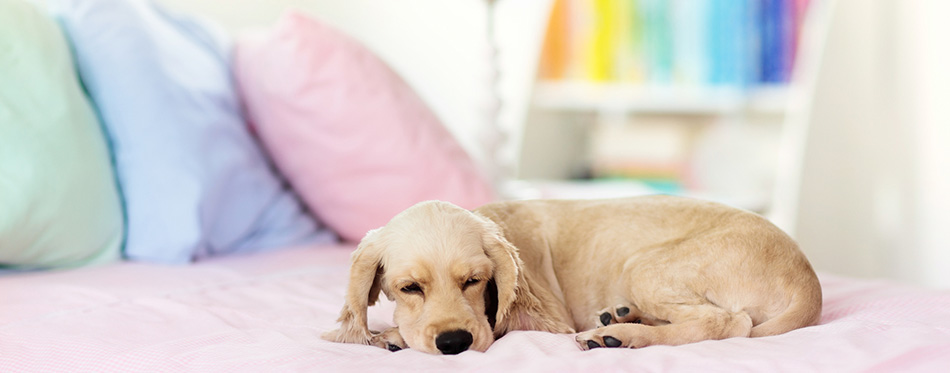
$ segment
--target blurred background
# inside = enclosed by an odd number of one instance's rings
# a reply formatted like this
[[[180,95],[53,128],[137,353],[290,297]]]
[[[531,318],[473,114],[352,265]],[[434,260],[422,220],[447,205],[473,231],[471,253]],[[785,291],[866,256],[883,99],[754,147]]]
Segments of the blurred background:
[[[881,277],[935,287],[950,288],[950,99],[950,2],[939,0],[545,0],[243,0],[159,0],[170,8],[206,16],[238,35],[271,25],[288,8],[299,8],[339,28],[364,43],[403,76],[510,198],[591,198],[652,193],[682,194],[717,200],[764,214],[797,239],[817,270],[861,277]]]

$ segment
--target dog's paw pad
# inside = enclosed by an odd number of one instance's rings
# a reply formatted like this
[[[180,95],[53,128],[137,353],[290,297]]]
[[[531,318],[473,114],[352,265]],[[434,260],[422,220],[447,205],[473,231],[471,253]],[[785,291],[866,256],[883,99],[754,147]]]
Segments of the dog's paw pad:
[[[620,340],[610,336],[606,336],[602,338],[606,347],[619,347],[623,344]]]
[[[597,328],[579,333],[575,336],[575,341],[581,350],[587,350],[598,347],[617,348],[642,348],[656,344],[654,340],[655,336],[653,327],[649,326],[626,323],[616,323],[609,326]]]
[[[598,337],[589,331],[581,333],[575,336],[575,341],[580,349],[584,351],[602,347],[602,345],[598,341]]]
[[[609,336],[600,336],[599,333],[586,332],[576,336],[576,341],[582,350],[589,350],[597,348],[607,347],[611,348],[622,347],[623,343],[620,339]]]
[[[638,317],[627,317],[630,313],[630,308],[625,306],[621,306],[616,309],[617,320],[623,320],[618,322],[641,324],[642,323],[642,319]]]
[[[637,310],[631,306],[621,304],[604,309],[596,313],[595,318],[599,326],[606,326],[619,323],[634,323],[639,324],[643,322]]]
[[[613,316],[608,312],[604,312],[600,314],[599,319],[599,320],[603,326],[606,326],[610,324],[613,319]]]

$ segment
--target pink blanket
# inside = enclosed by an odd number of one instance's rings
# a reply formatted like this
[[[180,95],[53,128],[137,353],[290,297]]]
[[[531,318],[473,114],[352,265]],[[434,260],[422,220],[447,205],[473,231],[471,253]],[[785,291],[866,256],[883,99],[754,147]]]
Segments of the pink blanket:
[[[0,371],[191,371],[214,372],[257,371],[512,371],[657,371],[678,370],[701,371],[947,371],[950,367],[950,292],[900,286],[892,283],[822,275],[825,303],[821,324],[775,337],[710,341],[677,347],[655,346],[637,350],[617,349],[578,350],[572,336],[533,332],[513,332],[499,340],[485,353],[468,351],[456,356],[434,356],[407,349],[394,353],[374,347],[332,343],[321,340],[319,334],[334,327],[346,284],[350,247],[312,247],[251,256],[216,259],[183,268],[130,263],[68,271],[0,276]],[[391,321],[392,303],[371,308],[371,326],[382,328]]]

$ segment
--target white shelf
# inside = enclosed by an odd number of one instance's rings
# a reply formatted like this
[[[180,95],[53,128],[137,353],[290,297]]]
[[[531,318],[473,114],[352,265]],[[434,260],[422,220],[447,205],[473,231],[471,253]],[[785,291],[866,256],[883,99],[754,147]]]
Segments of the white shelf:
[[[773,86],[744,89],[727,87],[651,86],[626,83],[598,83],[574,81],[540,82],[535,86],[533,104],[537,107],[550,110],[591,112],[621,114],[675,114],[698,115],[722,115],[748,112],[766,114],[783,114],[786,108],[787,90],[784,86]]]
[[[769,195],[752,195],[732,196],[722,195],[700,191],[687,190],[671,193],[653,188],[645,183],[634,180],[511,180],[503,186],[510,199],[593,199],[618,198],[657,194],[671,194],[714,201],[755,212],[763,212],[768,208]]]

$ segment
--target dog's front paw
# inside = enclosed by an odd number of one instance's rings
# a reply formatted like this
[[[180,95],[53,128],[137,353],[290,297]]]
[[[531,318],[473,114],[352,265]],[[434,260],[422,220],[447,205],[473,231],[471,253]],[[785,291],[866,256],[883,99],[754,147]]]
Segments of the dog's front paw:
[[[370,341],[370,344],[382,348],[395,352],[408,347],[399,332],[398,327],[392,327],[380,333],[374,334]]]
[[[653,344],[650,337],[651,331],[649,326],[636,324],[626,323],[624,324],[615,324],[580,333],[574,338],[582,350],[588,350],[603,347],[616,347],[639,348],[648,346]]]

